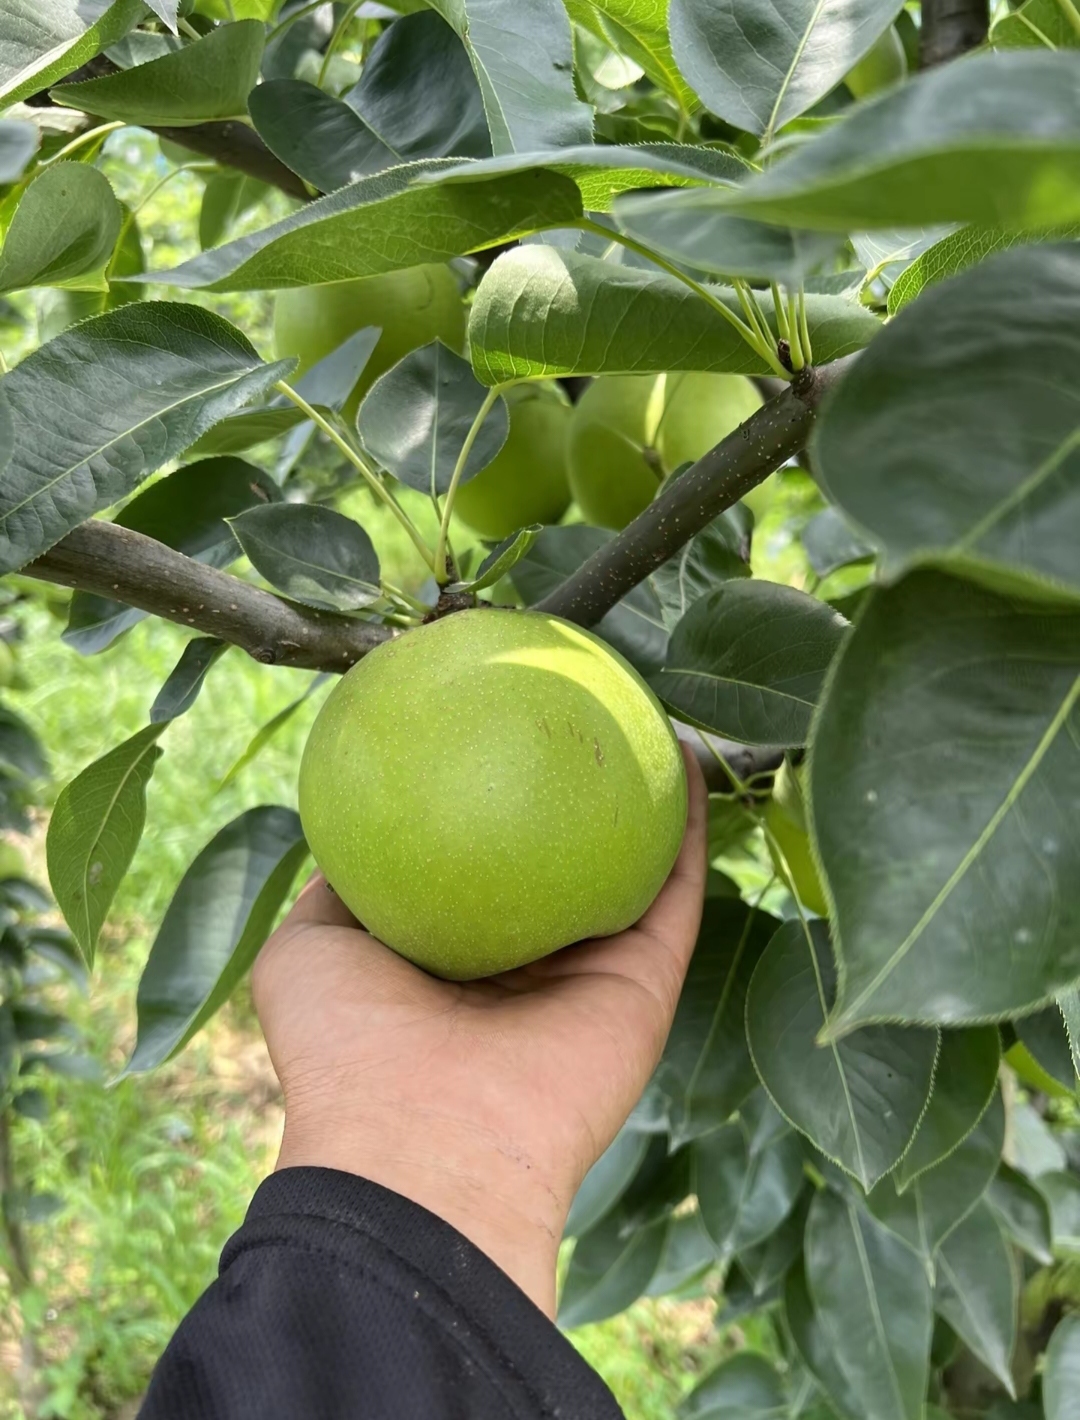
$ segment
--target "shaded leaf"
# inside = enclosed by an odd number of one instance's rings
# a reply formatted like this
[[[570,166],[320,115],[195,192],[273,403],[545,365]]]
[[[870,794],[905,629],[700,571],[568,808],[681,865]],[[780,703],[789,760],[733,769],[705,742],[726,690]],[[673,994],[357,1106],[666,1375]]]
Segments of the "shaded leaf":
[[[1037,1180],[1037,1186],[1047,1201],[1049,1207],[1054,1252],[1074,1256],[1080,1253],[1080,1178],[1070,1172],[1053,1171],[1040,1174]]]
[[[228,648],[225,642],[213,637],[196,637],[187,643],[177,664],[159,691],[151,708],[149,718],[152,725],[166,723],[189,710],[198,696],[206,676],[213,665]]]
[[[750,1247],[771,1235],[791,1212],[803,1186],[803,1149],[797,1135],[786,1127],[758,1148],[748,1136],[744,1122],[727,1124],[697,1140],[692,1147],[692,1190],[697,1195],[702,1222],[715,1244],[722,1259],[726,1260],[745,1247]]]
[[[628,1123],[587,1173],[576,1194],[565,1226],[565,1236],[576,1237],[592,1228],[618,1201],[630,1184],[643,1162],[648,1149],[650,1136],[635,1129]]]
[[[99,289],[105,282],[101,272],[111,253],[120,229],[121,209],[106,178],[95,169],[81,163],[63,162],[41,171],[28,185],[15,211],[0,251],[0,293],[38,286],[78,285],[80,277]]]
[[[800,1357],[828,1399],[833,1410],[845,1420],[863,1420],[862,1402],[855,1393],[838,1363],[833,1347],[817,1313],[807,1285],[804,1261],[801,1257],[786,1275],[783,1288],[783,1305],[785,1322]]]
[[[278,158],[318,190],[327,193],[398,164],[401,159],[376,136],[352,106],[312,84],[293,79],[273,79],[253,89],[247,101],[259,137]]]
[[[624,1236],[619,1211],[615,1209],[604,1217],[601,1222],[580,1237],[575,1247],[560,1297],[557,1318],[560,1327],[569,1328],[604,1319],[626,1309],[642,1294],[657,1270],[663,1254],[669,1220],[666,1216]]]
[[[1013,1397],[1016,1393],[1011,1370],[1011,1359],[1016,1340],[1019,1280],[1010,1250],[990,1208],[981,1202],[956,1228],[943,1243],[936,1256],[935,1309]]]
[[[19,178],[33,156],[39,141],[38,131],[33,124],[15,120],[0,120],[0,183],[10,183]],[[3,41],[0,39],[0,67],[3,63]]]
[[[44,777],[48,772],[48,762],[38,738],[24,719],[7,705],[0,704],[0,765],[15,772],[20,778],[32,780]]]
[[[688,1420],[783,1420],[789,1413],[784,1387],[780,1376],[764,1357],[750,1352],[743,1352],[724,1362],[701,1380],[680,1404],[678,1414]]]
[[[1078,1086],[1077,1073],[1062,1011],[1056,1003],[1013,1022],[1013,1027],[1019,1039],[1028,1050],[1039,1066],[1055,1080],[1074,1092]]]
[[[990,1104],[996,1088],[1000,1057],[1000,1041],[997,1027],[987,1026],[960,1031],[943,1031],[935,1070],[932,1095],[910,1146],[897,1167],[895,1177],[898,1190],[902,1190],[915,1178],[947,1157],[974,1129]]]
[[[1045,1173],[1065,1170],[1069,1161],[1060,1140],[1030,1103],[1016,1101],[1010,1112],[1009,1162],[1029,1178],[1035,1180]]]
[[[367,606],[380,597],[378,557],[367,533],[353,520],[324,506],[280,502],[254,507],[231,518],[229,524],[247,557],[265,579],[291,599],[326,610],[352,610]]]
[[[829,507],[813,517],[803,530],[801,539],[814,572],[823,579],[837,569],[873,556],[875,549],[858,533],[854,530],[838,509]]]
[[[1001,1163],[985,1194],[986,1203],[992,1209],[1005,1233],[1019,1247],[1040,1263],[1049,1264],[1052,1260],[1050,1215],[1046,1200],[1036,1187],[1006,1163]]]
[[[188,868],[167,910],[143,972],[137,994],[138,1036],[124,1075],[150,1070],[175,1055],[222,1005],[250,965],[267,936],[307,852],[298,814],[280,806],[261,806],[247,811],[221,829]]]
[[[457,592],[476,592],[495,585],[529,550],[542,530],[543,524],[533,524],[511,535],[498,544],[482,562],[474,578],[466,582],[452,584],[447,590]]]
[[[46,842],[47,865],[52,889],[88,965],[93,963],[97,940],[113,898],[137,848],[145,823],[145,789],[161,751],[156,742],[165,724],[150,725],[87,767],[61,791],[50,818]]]
[[[1076,1420],[1080,1413],[1080,1313],[1063,1317],[1054,1331],[1047,1349],[1042,1391],[1046,1420]]]
[[[328,676],[323,672],[313,677],[305,691],[276,714],[257,731],[236,761],[231,766],[214,792],[219,793],[239,775],[261,752],[273,737],[293,716],[313,693],[327,682]]]
[[[199,218],[199,246],[204,249],[216,246],[226,234],[232,224],[253,206],[264,199],[270,189],[267,184],[235,170],[224,170],[210,175],[205,183]]]
[[[764,1296],[783,1279],[802,1253],[806,1220],[810,1204],[810,1191],[804,1188],[796,1205],[783,1222],[767,1239],[751,1247],[740,1250],[737,1257],[738,1265],[757,1296]]]
[[[139,23],[145,12],[142,0],[5,0],[3,32],[0,36],[0,102],[8,106],[45,89],[64,75],[72,73]]]
[[[702,1283],[707,1275],[717,1264],[716,1248],[701,1222],[699,1211],[695,1208],[691,1213],[680,1212],[670,1218],[664,1249],[659,1265],[646,1290],[646,1295],[658,1297],[673,1293],[680,1294]]]
[[[680,550],[651,575],[650,581],[659,598],[665,625],[671,631],[694,603],[729,580],[749,576],[749,529],[741,525],[737,509],[732,509],[721,515],[682,546]]]

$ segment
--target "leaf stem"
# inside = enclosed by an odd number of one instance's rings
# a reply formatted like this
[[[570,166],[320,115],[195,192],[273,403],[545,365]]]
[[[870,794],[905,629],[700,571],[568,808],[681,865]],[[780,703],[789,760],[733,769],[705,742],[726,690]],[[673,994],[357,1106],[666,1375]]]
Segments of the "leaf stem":
[[[769,284],[773,300],[778,331],[780,338],[790,342],[790,332],[785,303],[778,284],[774,281]]]
[[[269,45],[270,41],[289,28],[297,21],[323,6],[328,0],[308,0],[310,2],[293,11],[268,30],[266,37],[266,44]]]
[[[193,40],[198,41],[204,37],[183,17],[181,16],[177,18],[177,28],[180,33]]]
[[[446,553],[449,525],[457,490],[476,439],[484,422],[506,385],[497,385],[488,390],[464,440],[455,465],[445,497],[434,557],[434,572],[437,583],[441,586],[454,578],[446,573]]]
[[[625,235],[585,218],[575,224],[583,229],[615,242],[645,257],[691,290],[710,305],[730,324],[734,327],[740,336],[766,363],[774,374],[786,380],[790,379],[790,372],[784,368],[770,343],[763,343],[755,330],[747,324],[704,286],[643,244]]]
[[[797,372],[804,368],[805,361],[802,349],[798,315],[797,295],[789,292],[787,299],[787,317],[789,329],[789,345],[791,361],[793,370]]]
[[[128,126],[125,120],[116,120],[101,125],[81,133],[49,158],[38,165],[42,168],[60,162],[82,147],[119,129]]]
[[[383,591],[389,598],[422,614],[426,614],[430,611],[431,607],[384,578],[380,580],[380,585]]]
[[[797,299],[799,332],[801,351],[806,365],[813,365],[813,355],[808,323],[805,295],[802,285],[800,285]]]
[[[748,321],[764,344],[771,346],[773,339],[766,320],[753,291],[746,281],[733,278],[732,285],[737,294]]]
[[[330,62],[336,50],[339,46],[360,5],[363,0],[351,0],[334,31],[324,53],[316,81],[316,86],[321,89],[326,78]]]
[[[1066,20],[1075,33],[1080,37],[1080,14],[1072,0],[1057,0],[1058,7]]]
[[[434,564],[431,550],[415,525],[390,491],[344,437],[294,389],[283,379],[275,383],[275,389],[300,409],[335,445],[358,471],[378,498],[388,506],[409,535],[427,566],[434,571]]]

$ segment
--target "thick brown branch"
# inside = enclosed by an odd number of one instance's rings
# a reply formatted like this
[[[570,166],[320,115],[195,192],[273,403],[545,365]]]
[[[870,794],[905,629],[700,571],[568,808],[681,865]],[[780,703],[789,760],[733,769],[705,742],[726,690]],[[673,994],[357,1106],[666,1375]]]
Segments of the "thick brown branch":
[[[804,447],[821,401],[856,356],[850,356],[826,366],[807,370],[684,473],[666,486],[644,512],[590,558],[569,578],[538,604],[538,608],[588,627],[596,624],[617,602],[715,518]]]
[[[920,68],[928,68],[950,61],[979,46],[985,41],[989,28],[989,0],[922,0],[919,51]]]
[[[156,127],[151,130],[168,140],[280,189],[290,196],[306,201],[312,196],[302,180],[271,153],[257,133],[245,124],[231,120],[184,127]]]
[[[342,673],[392,634],[381,626],[289,603],[238,578],[198,562],[142,534],[107,522],[92,520],[77,527],[43,555],[23,569],[23,574],[110,598],[241,647],[259,662]]]

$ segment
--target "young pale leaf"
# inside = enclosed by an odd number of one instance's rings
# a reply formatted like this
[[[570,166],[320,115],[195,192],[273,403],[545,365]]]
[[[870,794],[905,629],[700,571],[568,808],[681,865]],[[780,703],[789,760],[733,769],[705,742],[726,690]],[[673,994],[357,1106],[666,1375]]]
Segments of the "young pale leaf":
[[[608,46],[636,62],[656,85],[673,96],[681,109],[687,114],[697,107],[697,97],[686,83],[675,62],[668,34],[668,0],[587,0],[567,0],[567,9],[573,21],[594,34]]]
[[[534,605],[551,592],[613,535],[608,531],[583,524],[545,527],[527,553],[510,570],[510,579],[526,605]],[[667,634],[658,597],[648,582],[639,584],[591,629],[622,654],[643,676],[650,676],[662,666],[667,646]]]
[[[867,1420],[921,1420],[929,1373],[933,1311],[930,1285],[921,1259],[851,1198],[824,1189],[813,1201],[807,1223],[805,1256],[807,1281],[817,1317],[832,1347],[836,1361]]]
[[[494,153],[564,147],[592,139],[592,110],[577,99],[573,81],[573,59],[570,24],[561,0],[532,0],[526,5],[506,4],[496,0],[432,0],[432,6],[454,30],[462,41],[478,82]]]
[[[105,118],[146,126],[182,126],[246,116],[248,95],[257,84],[264,40],[264,26],[256,20],[244,20],[215,27],[201,39],[138,66],[89,80],[61,85],[52,91],[54,101]]]
[[[1075,54],[1015,51],[974,56],[957,69],[933,68],[870,103],[857,105],[840,121],[730,193],[730,210],[771,223],[844,232],[956,222],[1032,230],[1080,220],[1080,87]]]
[[[1053,1261],[1051,1224],[1048,1203],[1036,1187],[1006,1163],[1001,1163],[985,1194],[985,1201],[993,1211],[1006,1235],[1020,1248],[1039,1263],[1047,1265]]]
[[[140,979],[137,996],[138,1036],[123,1075],[148,1071],[175,1055],[222,1005],[251,964],[267,936],[307,852],[298,814],[282,806],[262,806],[246,811],[221,829],[188,868],[169,906]]]
[[[445,494],[473,423],[480,414],[487,392],[473,374],[469,363],[437,340],[409,354],[374,383],[360,406],[356,423],[366,450],[396,479],[433,497]],[[461,481],[472,478],[493,460],[506,441],[510,424],[504,399],[497,398],[480,425],[465,460]]]
[[[486,273],[476,293],[468,327],[471,358],[477,377],[489,385],[529,376],[705,370],[747,374],[766,374],[766,365],[718,310],[672,277],[654,271],[618,265],[546,246],[526,245],[501,255]],[[807,296],[808,325],[816,362],[826,363],[866,346],[880,330],[880,321],[868,311],[838,296]],[[712,293],[733,315],[741,311],[735,291],[717,286]],[[775,333],[771,296],[762,291],[758,301]]]
[[[607,1318],[626,1309],[644,1292],[660,1264],[670,1220],[666,1215],[625,1235],[620,1210],[616,1207],[577,1241],[560,1297],[557,1319],[560,1327],[568,1329]]]
[[[942,1244],[936,1256],[935,1309],[1015,1399],[1011,1362],[1016,1339],[1019,1281],[1013,1256],[989,1207],[980,1202]]]
[[[293,600],[322,609],[348,611],[369,605],[380,597],[378,557],[367,533],[353,520],[327,507],[282,502],[249,509],[228,521],[248,560],[268,582]]]
[[[716,518],[651,575],[650,581],[660,601],[664,622],[671,632],[693,604],[728,581],[749,576],[749,526],[740,515],[741,504]]]
[[[778,1108],[824,1154],[854,1176],[867,1191],[895,1166],[904,1153],[920,1121],[930,1093],[938,1041],[934,1031],[887,1026],[869,1028],[824,1048],[816,1043],[835,990],[835,974],[826,923],[790,921],[779,927],[755,969],[748,991],[746,1013],[747,1038],[757,1072]]]
[[[285,164],[324,194],[398,164],[402,160],[375,135],[351,105],[309,83],[291,79],[275,79],[254,87],[247,101],[255,128],[267,147]]]
[[[213,637],[199,637],[188,641],[177,664],[159,691],[151,708],[149,717],[152,725],[165,724],[189,710],[199,695],[206,676],[213,665],[228,648],[226,643]]]
[[[1079,1082],[1064,1018],[1060,1007],[1055,1003],[1045,1008],[1016,1020],[1012,1025],[1020,1040],[1040,1067],[1055,1080],[1071,1091],[1077,1090]]]
[[[236,458],[218,457],[183,466],[131,499],[114,519],[117,525],[138,531],[205,564],[222,568],[239,556],[239,550],[225,520],[250,507],[263,505],[280,497],[278,488],[260,468]],[[98,653],[145,616],[144,612],[95,594],[76,591],[72,595],[64,641],[82,654]]]
[[[304,692],[278,712],[257,731],[236,761],[231,766],[214,792],[220,793],[257,757],[269,742],[303,705],[311,695],[325,683],[328,677],[325,673],[316,674]]]
[[[17,120],[0,120],[0,183],[10,183],[18,179],[33,156],[39,141],[38,132],[34,125]]]
[[[958,1031],[943,1031],[930,1101],[911,1144],[893,1175],[899,1192],[914,1179],[946,1158],[975,1128],[990,1104],[996,1087],[1000,1060],[1000,1040],[997,1026],[987,1026]]]
[[[1078,229],[1074,226],[1050,232],[1008,232],[995,229],[969,226],[948,235],[919,255],[900,275],[890,288],[888,300],[889,316],[897,314],[927,288],[978,264],[1000,251],[1035,241],[1062,239],[1077,235]]]
[[[681,1420],[785,1420],[789,1413],[786,1395],[781,1377],[762,1356],[749,1352],[744,1352],[733,1357],[705,1376],[680,1404],[678,1413]]]
[[[708,109],[734,126],[759,136],[767,146],[778,130],[826,96],[869,49],[896,16],[897,0],[718,0],[671,0],[669,22],[672,47],[678,66]]]
[[[146,786],[162,751],[156,742],[165,724],[150,725],[85,769],[61,791],[49,822],[46,845],[49,878],[55,897],[88,965],[92,965],[98,936],[112,901],[132,859],[144,827]]]
[[[570,180],[546,170],[493,178],[482,184],[418,184],[415,180],[423,174],[457,166],[455,160],[433,160],[407,164],[356,182],[304,207],[268,227],[203,254],[170,271],[149,273],[146,279],[178,287],[222,291],[272,289],[345,280],[468,254],[551,227],[572,226],[583,215],[579,190]]]
[[[359,82],[345,97],[345,101],[396,155],[396,161],[456,156],[482,159],[492,152],[482,96],[464,47],[452,28],[435,12],[427,10],[403,15],[384,30],[367,55]]]
[[[836,667],[815,729],[811,768],[811,803],[816,839],[835,910],[842,984],[828,1031],[835,1037],[874,1020],[903,1020],[947,1024],[1007,1017],[1041,1002],[1080,973],[1080,846],[1071,822],[1080,790],[1080,611],[1071,606],[1016,600],[928,569],[910,574],[899,585],[871,593]],[[1024,676],[1003,676],[1002,667],[1022,662]],[[1008,895],[988,891],[988,884],[1008,882]],[[970,970],[976,943],[980,970]]]
[[[8,106],[41,91],[65,75],[74,72],[100,52],[123,37],[142,20],[145,10],[141,0],[5,0],[2,32],[0,36],[0,103]]]
[[[837,611],[803,592],[768,581],[730,581],[693,604],[672,633],[663,670],[650,683],[667,708],[686,722],[743,743],[797,746],[806,743],[812,715],[827,671],[842,642],[848,623]]]
[[[263,392],[291,368],[291,360],[265,365],[245,338],[223,318],[191,305],[148,302],[132,304],[79,324],[31,354],[3,378],[2,387],[14,421],[15,447],[0,490],[0,571],[11,571],[40,554],[78,523],[130,493],[149,474],[190,445],[207,428]]]
[[[635,1129],[628,1122],[585,1176],[576,1194],[566,1223],[565,1237],[577,1237],[593,1228],[625,1193],[643,1163],[649,1146],[650,1136]]]
[[[1029,246],[1003,255],[932,290],[886,329],[881,339],[845,380],[823,419],[815,444],[817,462],[832,497],[897,560],[935,551],[1004,563],[1077,586],[1080,576],[1075,550],[1080,534],[1080,461],[1077,408],[1080,383],[1076,330],[1080,317],[1080,246]],[[1007,346],[999,341],[1002,328],[1010,330]]]
[[[1046,1420],[1077,1420],[1080,1415],[1080,1314],[1074,1313],[1063,1318],[1055,1329],[1047,1349],[1043,1383],[1043,1404]]]
[[[452,584],[448,591],[474,593],[493,586],[527,553],[544,528],[542,524],[533,524],[511,535],[498,544],[482,562],[475,577],[470,581]]]
[[[64,162],[41,171],[29,184],[13,216],[0,253],[0,293],[38,286],[84,286],[99,290],[105,282],[101,272],[114,247],[121,225],[121,209],[106,178],[99,171],[82,163]]]
[[[702,1222],[725,1262],[737,1252],[764,1240],[780,1226],[796,1204],[803,1187],[803,1149],[797,1134],[786,1128],[758,1149],[749,1142],[743,1122],[727,1124],[697,1140],[691,1150],[691,1188],[697,1196]]]
[[[844,1420],[864,1420],[861,1404],[838,1363],[832,1346],[815,1309],[807,1284],[803,1257],[799,1258],[787,1273],[783,1286],[783,1303],[784,1319],[798,1354],[828,1399],[832,1410]]]
[[[744,1022],[747,987],[755,967],[778,924],[769,914],[751,909],[739,900],[707,899],[699,935],[658,1073],[659,1084],[668,1098],[673,1148],[721,1126],[752,1092],[757,1079],[747,1046]]]

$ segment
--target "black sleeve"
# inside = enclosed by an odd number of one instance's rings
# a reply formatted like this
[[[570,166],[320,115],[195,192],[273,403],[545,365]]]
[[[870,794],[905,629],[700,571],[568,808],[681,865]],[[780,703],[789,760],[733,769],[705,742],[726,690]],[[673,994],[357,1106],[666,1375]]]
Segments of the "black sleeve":
[[[351,1175],[329,1169],[297,1168],[277,1173],[260,1185],[241,1228],[223,1250],[218,1278],[184,1319],[158,1364],[138,1420],[380,1420],[610,1420],[622,1420],[611,1393],[548,1319],[495,1264],[447,1223],[390,1190]]]

